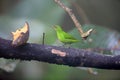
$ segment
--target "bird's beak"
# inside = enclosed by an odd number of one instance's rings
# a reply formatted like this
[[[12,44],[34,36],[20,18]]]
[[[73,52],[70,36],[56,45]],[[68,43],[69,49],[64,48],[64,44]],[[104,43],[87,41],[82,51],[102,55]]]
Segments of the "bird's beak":
[[[53,29],[56,30],[56,26],[53,26]]]

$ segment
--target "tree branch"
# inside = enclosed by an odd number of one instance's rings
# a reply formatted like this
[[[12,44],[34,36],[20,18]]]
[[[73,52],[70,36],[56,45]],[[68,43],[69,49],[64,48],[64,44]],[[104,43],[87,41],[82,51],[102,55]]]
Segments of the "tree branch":
[[[45,62],[56,64],[62,65],[66,65],[74,67],[88,67],[104,69],[109,69],[120,70],[120,55],[105,55],[93,52],[87,51],[82,49],[66,48],[54,46],[45,45],[39,44],[27,43],[23,45],[17,47],[13,47],[11,44],[12,42],[11,40],[7,40],[0,38],[0,58],[12,59],[29,60],[35,60]]]

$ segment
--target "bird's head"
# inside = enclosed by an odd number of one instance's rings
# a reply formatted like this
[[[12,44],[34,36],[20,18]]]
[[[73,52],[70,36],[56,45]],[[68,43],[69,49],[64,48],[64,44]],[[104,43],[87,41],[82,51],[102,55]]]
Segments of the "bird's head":
[[[55,25],[53,28],[57,31],[61,31],[62,30],[60,26],[59,25]]]

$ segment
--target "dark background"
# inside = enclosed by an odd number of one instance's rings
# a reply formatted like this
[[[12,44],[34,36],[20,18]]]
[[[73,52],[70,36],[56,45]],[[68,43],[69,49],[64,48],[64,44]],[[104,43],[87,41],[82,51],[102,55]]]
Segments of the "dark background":
[[[46,33],[45,44],[50,45],[57,45],[58,46],[61,45],[56,43],[57,38],[55,32],[52,27],[54,25],[59,24],[57,25],[62,25],[62,28],[66,31],[70,31],[68,32],[76,37],[76,38],[81,39],[79,34],[75,28],[73,23],[71,19],[66,12],[62,9],[56,4],[55,4],[53,0],[0,0],[0,37],[2,37],[8,39],[12,39],[11,36],[10,32],[14,31],[18,28],[22,27],[27,20],[30,26],[30,38],[28,42],[41,44],[42,42],[42,33],[44,32]],[[90,28],[94,28],[94,32],[92,34],[88,39],[87,42],[82,41],[78,43],[72,45],[72,47],[81,48],[119,48],[120,44],[120,38],[119,34],[120,28],[120,0],[69,0],[62,0],[64,4],[68,6],[72,9],[80,23],[82,24],[86,31]],[[120,71],[118,70],[112,70],[92,69],[98,72],[98,75],[94,75],[89,73],[86,69],[81,69],[60,65],[51,64],[35,61],[23,61],[17,62],[13,60],[8,60],[0,59],[0,80],[41,80],[92,80],[120,80]],[[120,52],[118,51],[113,51],[113,50],[108,52],[108,54],[118,55]],[[15,68],[11,67],[11,64],[14,64],[16,66]],[[99,52],[103,53],[105,51],[99,51]],[[10,69],[14,69],[11,72]]]

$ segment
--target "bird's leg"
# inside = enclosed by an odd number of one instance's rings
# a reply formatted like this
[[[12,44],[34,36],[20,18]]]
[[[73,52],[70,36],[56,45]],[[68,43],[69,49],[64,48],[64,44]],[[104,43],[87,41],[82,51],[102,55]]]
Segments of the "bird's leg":
[[[64,42],[63,47],[68,48],[70,48],[71,44],[65,43]]]

